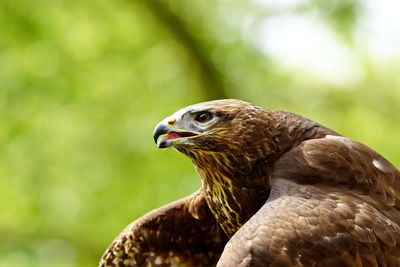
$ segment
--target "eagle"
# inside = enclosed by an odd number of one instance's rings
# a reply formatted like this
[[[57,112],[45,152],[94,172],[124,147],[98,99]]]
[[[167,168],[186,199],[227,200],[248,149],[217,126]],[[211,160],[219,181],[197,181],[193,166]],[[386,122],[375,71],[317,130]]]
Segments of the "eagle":
[[[114,240],[101,258],[100,266],[274,266],[400,266],[400,171],[387,160],[368,146],[345,137],[313,121],[292,113],[261,108],[250,103],[233,99],[225,99],[195,104],[182,109],[160,122],[155,128],[154,139],[160,149],[172,147],[190,158],[201,178],[202,186],[198,191],[189,196],[152,211],[132,223]]]

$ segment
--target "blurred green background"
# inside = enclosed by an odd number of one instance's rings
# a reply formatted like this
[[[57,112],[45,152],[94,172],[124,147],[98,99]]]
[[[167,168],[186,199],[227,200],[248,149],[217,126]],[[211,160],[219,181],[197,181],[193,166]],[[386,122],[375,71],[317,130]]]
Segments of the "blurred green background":
[[[264,107],[291,111],[304,115],[374,148],[395,164],[400,167],[400,33],[399,4],[394,1],[367,1],[259,0],[255,1],[223,0],[196,1],[192,0],[90,0],[86,1],[66,0],[1,0],[0,8],[0,266],[95,266],[103,252],[112,240],[127,224],[150,210],[189,194],[201,185],[190,160],[172,150],[157,150],[152,139],[153,128],[159,121],[180,108],[197,102],[219,98],[240,98]]]

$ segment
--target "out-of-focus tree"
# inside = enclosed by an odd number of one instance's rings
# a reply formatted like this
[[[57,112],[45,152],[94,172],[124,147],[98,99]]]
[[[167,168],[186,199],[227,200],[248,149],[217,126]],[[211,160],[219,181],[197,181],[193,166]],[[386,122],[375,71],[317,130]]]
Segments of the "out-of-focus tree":
[[[151,209],[193,192],[201,184],[191,164],[186,158],[172,150],[160,151],[155,148],[151,135],[154,126],[161,119],[180,108],[196,102],[219,98],[240,98],[265,107],[287,110],[305,115],[352,138],[367,143],[400,167],[400,78],[400,54],[396,48],[400,46],[399,17],[395,14],[397,3],[386,1],[363,1],[265,0],[241,1],[235,0],[187,1],[146,0],[54,1],[3,0],[0,5],[0,200],[2,207],[0,218],[0,266],[93,266],[114,236],[128,223]]]

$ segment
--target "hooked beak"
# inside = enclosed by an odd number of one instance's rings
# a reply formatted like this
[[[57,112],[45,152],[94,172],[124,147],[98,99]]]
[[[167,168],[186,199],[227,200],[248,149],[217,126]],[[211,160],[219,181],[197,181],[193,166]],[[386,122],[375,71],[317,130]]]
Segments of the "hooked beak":
[[[199,136],[201,133],[190,131],[179,129],[175,129],[161,122],[156,127],[154,131],[153,136],[154,140],[157,145],[158,148],[167,148],[173,145],[178,141],[181,141]],[[163,135],[166,135],[163,137],[159,140],[159,137]]]

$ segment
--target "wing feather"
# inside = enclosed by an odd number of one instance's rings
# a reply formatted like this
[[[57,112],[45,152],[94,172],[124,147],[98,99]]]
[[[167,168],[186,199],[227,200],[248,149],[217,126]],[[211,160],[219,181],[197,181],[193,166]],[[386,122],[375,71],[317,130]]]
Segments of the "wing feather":
[[[400,235],[399,218],[400,178],[399,171],[375,151],[359,143],[343,137],[333,137],[305,141],[282,156],[275,165],[273,169],[271,194],[265,205],[233,236],[226,246],[217,266],[400,266]]]
[[[102,257],[100,264],[101,267],[112,266],[214,266],[218,259],[227,240],[227,238],[211,213],[206,202],[204,191],[201,189],[192,195],[152,211],[129,225],[125,229],[111,244]]]

